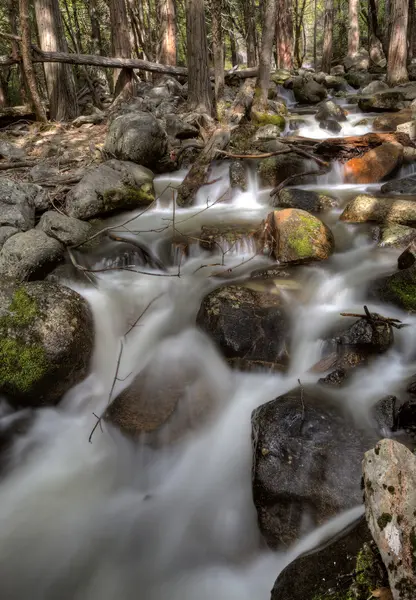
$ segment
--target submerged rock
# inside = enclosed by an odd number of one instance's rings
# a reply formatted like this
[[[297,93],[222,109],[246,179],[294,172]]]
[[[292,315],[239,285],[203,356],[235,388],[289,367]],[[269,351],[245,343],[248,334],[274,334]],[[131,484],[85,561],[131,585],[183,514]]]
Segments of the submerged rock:
[[[224,252],[242,245],[253,243],[253,251],[255,251],[255,245],[254,236],[257,230],[258,225],[243,224],[245,225],[231,225],[209,226],[202,226],[199,237],[200,245],[203,249],[216,252]]]
[[[308,212],[319,212],[328,210],[338,205],[338,201],[323,194],[312,191],[295,188],[283,188],[278,194],[274,203],[276,207],[301,209]]]
[[[307,164],[305,160],[295,153],[287,153],[260,160],[259,162],[258,171],[261,185],[265,187],[274,187],[281,183],[287,178],[293,175],[300,175],[306,171],[310,171],[311,169]],[[305,183],[305,178],[298,177],[297,183]],[[312,170],[318,171],[318,167],[316,165],[316,169],[313,166]]]
[[[237,188],[246,191],[248,187],[248,173],[243,161],[237,160],[233,160],[230,164],[229,170],[230,184],[233,189]]]
[[[66,211],[68,216],[80,219],[88,219],[117,211],[134,209],[149,204],[154,200],[153,179],[153,173],[148,169],[130,162],[124,162],[117,160],[109,160],[88,172],[82,179],[68,194],[66,200]]]
[[[322,130],[323,129],[332,133],[338,133],[340,132],[342,128],[341,126],[336,120],[332,119],[327,119],[320,122],[319,126]]]
[[[393,600],[413,600],[416,595],[416,572],[415,568],[416,522],[415,512],[416,500],[416,458],[412,452],[403,445],[393,440],[384,439],[377,444],[375,448],[365,453],[363,464],[366,516],[369,527],[387,569]]]
[[[402,309],[409,311],[416,311],[416,265],[410,267],[399,271],[390,276],[377,280],[372,286],[371,291],[372,295],[383,302],[391,303]]]
[[[253,498],[257,510],[260,529],[269,546],[273,548],[292,543],[305,533],[305,524],[309,522],[309,528],[321,524],[341,511],[359,504],[362,493],[360,487],[362,453],[373,445],[376,437],[371,431],[360,431],[350,416],[343,410],[342,406],[326,396],[322,388],[298,388],[259,407],[252,415],[253,467]]]
[[[81,381],[87,375],[94,342],[94,332],[92,314],[86,301],[78,294],[68,288],[45,282],[33,282],[15,286],[5,283],[0,284],[0,393],[4,394],[13,406],[38,406],[54,404],[73,386]]]
[[[413,175],[399,179],[394,179],[386,183],[381,186],[381,192],[384,194],[405,194],[411,195],[416,194],[416,175]]]
[[[164,162],[167,157],[167,136],[157,119],[149,113],[141,112],[135,112],[118,116],[112,122],[108,131],[104,147],[104,151],[111,156],[121,160],[130,161],[151,169],[156,172],[164,170]]]
[[[342,221],[353,223],[371,222],[372,221],[380,223],[397,223],[407,225],[412,227],[416,226],[416,203],[410,200],[404,200],[393,198],[376,197],[368,194],[361,194],[348,203],[340,217]]]
[[[289,324],[281,297],[275,294],[256,291],[237,285],[233,285],[220,288],[206,296],[203,301],[197,317],[197,324],[211,336],[226,358],[243,358],[248,360],[263,361],[280,364],[286,363],[287,359],[286,341]]]
[[[329,228],[316,217],[303,210],[297,209],[285,209],[275,211],[269,214],[262,226],[258,235],[260,248],[267,254],[283,263],[293,263],[297,264],[317,260],[327,260],[334,250],[334,238]]]
[[[347,112],[343,108],[332,101],[327,101],[320,105],[318,112],[315,115],[315,119],[318,121],[325,121],[329,119],[337,121],[342,122],[347,120]]]
[[[403,145],[392,143],[384,143],[366,152],[360,157],[353,158],[347,161],[344,166],[344,173],[345,181],[349,183],[377,183],[386,177],[401,164],[403,153]]]

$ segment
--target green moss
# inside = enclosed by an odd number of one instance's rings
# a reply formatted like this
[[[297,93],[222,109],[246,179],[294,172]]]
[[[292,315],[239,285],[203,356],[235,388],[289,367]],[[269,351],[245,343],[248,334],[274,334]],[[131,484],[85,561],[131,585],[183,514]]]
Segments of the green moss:
[[[107,190],[103,193],[103,199],[105,210],[111,210],[117,208],[117,204],[122,203],[127,206],[131,206],[138,205],[136,206],[147,205],[154,201],[155,198],[152,183],[144,183],[141,187],[137,187],[126,185],[122,188],[118,188]]]
[[[384,513],[377,519],[377,523],[381,531],[387,526],[387,524],[391,522],[392,520],[392,515],[388,513]]]
[[[25,289],[21,287],[15,291],[8,309],[8,314],[1,317],[0,320],[0,327],[4,328],[29,325],[35,318],[39,311],[36,301],[28,295]]]
[[[413,281],[409,280],[404,280],[400,275],[396,277],[395,276],[391,277],[386,284],[393,294],[399,301],[405,310],[416,311],[416,291],[415,286]]]
[[[28,345],[18,340],[9,338],[4,338],[0,340],[0,385],[3,389],[21,392],[26,392],[30,390],[32,386],[42,378],[47,369],[48,363],[46,358],[45,351],[41,345]]]
[[[252,116],[253,120],[260,125],[269,125],[267,124],[275,125],[279,127],[281,131],[283,131],[286,123],[285,119],[282,115],[278,115],[272,114],[265,112],[259,112],[252,110]]]
[[[289,246],[295,251],[298,258],[302,259],[311,258],[314,254],[314,248],[313,241],[318,238],[321,232],[321,223],[313,218],[302,214],[298,214],[298,217],[302,223],[298,225],[291,235],[288,242]]]

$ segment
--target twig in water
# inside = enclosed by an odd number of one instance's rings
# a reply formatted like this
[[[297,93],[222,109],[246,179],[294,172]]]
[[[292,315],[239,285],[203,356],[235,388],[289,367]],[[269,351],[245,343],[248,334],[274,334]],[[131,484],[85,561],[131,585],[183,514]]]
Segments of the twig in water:
[[[352,313],[340,313],[341,316],[346,317],[351,317],[356,318],[365,319],[372,323],[379,322],[384,322],[397,329],[400,329],[409,326],[409,324],[404,324],[398,319],[393,318],[385,317],[377,313],[370,313],[370,312],[367,306],[364,306],[364,314]]]
[[[300,177],[312,175],[317,176],[325,174],[328,172],[328,168],[316,171],[308,171],[292,175],[288,177],[274,188],[270,193],[270,196],[273,196],[277,194],[292,181]]]
[[[292,151],[289,147],[288,149],[284,149],[272,152],[259,154],[235,154],[222,150],[217,149],[216,152],[225,155],[226,157],[238,159],[261,159],[268,158],[282,154],[288,153]]]
[[[298,381],[300,388],[300,397],[302,405],[302,425],[303,425],[305,417],[305,413],[304,394],[304,389],[302,384],[301,383],[300,379],[298,379]]]

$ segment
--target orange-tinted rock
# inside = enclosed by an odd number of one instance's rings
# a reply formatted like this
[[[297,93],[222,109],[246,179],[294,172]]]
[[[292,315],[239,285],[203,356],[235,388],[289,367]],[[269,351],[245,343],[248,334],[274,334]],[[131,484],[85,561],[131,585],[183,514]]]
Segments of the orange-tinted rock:
[[[403,154],[403,147],[399,144],[389,143],[385,143],[368,151],[360,157],[354,158],[346,162],[344,168],[344,178],[347,183],[377,183],[390,174],[401,162]]]

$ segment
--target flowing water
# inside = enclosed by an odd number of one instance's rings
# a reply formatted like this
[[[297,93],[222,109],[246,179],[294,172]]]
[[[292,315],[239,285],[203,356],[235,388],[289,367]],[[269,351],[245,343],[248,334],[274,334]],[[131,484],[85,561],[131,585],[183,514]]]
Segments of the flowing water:
[[[174,191],[186,172],[157,177],[155,184],[159,199],[156,207],[146,211],[119,231],[139,233],[140,238],[167,267],[165,272],[142,267],[139,273],[112,271],[97,275],[98,287],[70,284],[90,301],[96,325],[96,343],[90,377],[68,393],[58,407],[40,411],[30,432],[17,440],[10,457],[10,467],[0,483],[0,587],[4,600],[115,600],[267,600],[279,571],[297,555],[316,546],[362,514],[361,506],[340,515],[284,552],[271,553],[261,546],[251,492],[251,463],[250,416],[253,409],[296,386],[299,378],[304,382],[317,380],[308,370],[320,358],[324,334],[340,320],[340,311],[362,312],[370,280],[395,270],[398,251],[376,249],[367,228],[339,223],[340,207],[323,216],[336,237],[336,253],[325,263],[297,269],[295,294],[289,289],[280,289],[291,305],[292,335],[290,368],[287,374],[240,372],[230,369],[206,336],[195,328],[195,318],[203,297],[223,280],[238,281],[253,270],[269,264],[265,257],[254,257],[250,242],[224,248],[216,256],[205,254],[195,239],[188,256],[171,247],[172,229],[197,238],[201,224],[231,223],[259,223],[270,210],[268,190],[259,192],[255,174],[251,175],[249,190],[228,199],[227,163],[221,163],[211,177],[220,181],[201,189],[194,208],[173,211]],[[191,366],[216,402],[212,418],[174,444],[155,447],[133,444],[111,427],[97,428],[89,442],[96,418],[105,409],[113,383],[122,338],[141,313],[145,313],[125,339],[115,393],[128,385],[134,375],[152,365],[153,386],[167,386],[172,370]],[[412,326],[395,332],[395,347],[374,361],[368,369],[356,373],[347,386],[334,392],[360,421],[368,417],[370,407],[383,395],[399,391],[405,377],[416,372],[416,344],[413,332],[415,321],[394,308],[369,304],[371,310],[407,321]],[[330,192],[344,202],[364,186],[343,185],[341,165],[334,165],[332,172],[309,187]],[[317,133],[314,124],[301,133],[310,137]],[[0,426],[14,418],[5,411]]]

